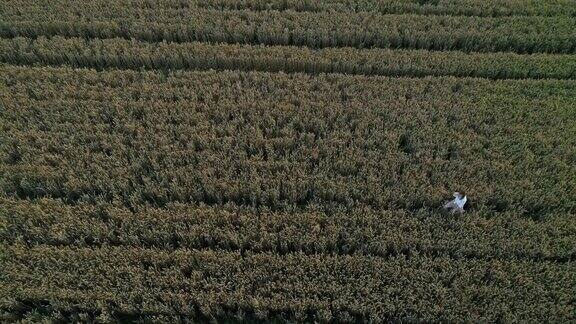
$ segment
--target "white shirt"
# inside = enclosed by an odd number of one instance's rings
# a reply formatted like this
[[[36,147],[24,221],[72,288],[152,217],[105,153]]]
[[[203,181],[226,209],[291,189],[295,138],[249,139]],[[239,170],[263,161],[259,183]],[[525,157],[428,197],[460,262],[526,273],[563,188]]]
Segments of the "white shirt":
[[[457,208],[463,209],[465,204],[466,204],[467,200],[467,196],[462,197],[464,198],[456,197],[454,200],[454,204],[459,207]]]

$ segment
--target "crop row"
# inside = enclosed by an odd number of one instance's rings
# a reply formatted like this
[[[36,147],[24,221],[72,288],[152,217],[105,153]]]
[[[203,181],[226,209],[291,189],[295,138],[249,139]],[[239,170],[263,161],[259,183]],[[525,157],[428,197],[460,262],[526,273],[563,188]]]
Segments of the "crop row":
[[[69,37],[94,38],[128,38],[156,42],[164,40],[172,42],[187,42],[196,41],[253,44],[306,46],[315,48],[334,47],[346,47],[411,48],[437,50],[489,51],[509,51],[523,53],[547,52],[554,53],[574,53],[576,49],[576,20],[566,17],[536,17],[522,16],[493,18],[453,16],[385,15],[374,13],[323,12],[318,13],[285,11],[253,11],[196,9],[186,11],[158,10],[148,14],[129,9],[116,12],[92,10],[81,12],[80,17],[76,11],[47,10],[42,6],[42,10],[0,14],[0,36],[5,37],[23,36],[32,38],[59,35]]]
[[[390,258],[400,255],[408,257],[426,256],[465,259],[495,258],[542,261],[551,260],[562,262],[576,261],[576,222],[568,215],[549,216],[546,221],[540,222],[525,219],[518,214],[508,213],[491,217],[475,212],[458,219],[432,212],[378,211],[366,207],[329,214],[314,211],[282,213],[231,205],[215,207],[195,207],[178,204],[171,204],[162,209],[146,208],[137,213],[109,204],[68,206],[57,200],[41,199],[34,202],[2,199],[0,203],[0,241],[11,244],[93,247],[104,246],[124,246],[175,249],[179,248],[198,249],[206,248],[233,251],[271,252],[281,254],[300,252],[307,254],[363,254]]]
[[[66,65],[75,67],[149,69],[226,69],[319,73],[336,73],[374,75],[407,76],[444,75],[485,77],[494,79],[509,78],[550,78],[567,79],[576,78],[576,60],[573,55],[560,55],[542,54],[520,55],[512,53],[467,53],[454,51],[446,52],[419,50],[366,49],[344,48],[328,48],[313,50],[305,47],[283,46],[260,46],[227,44],[189,43],[152,43],[121,39],[95,39],[65,38],[57,36],[52,38],[41,37],[37,39],[22,38],[0,39],[0,61],[16,64],[33,64]]]
[[[416,79],[334,75],[317,75],[227,71],[183,72],[91,71],[66,68],[27,68],[3,66],[0,75],[2,110],[0,128],[6,136],[0,145],[0,186],[5,193],[22,198],[53,197],[71,202],[118,202],[133,209],[144,203],[162,207],[171,202],[265,206],[278,210],[300,209],[316,203],[327,209],[363,205],[391,209],[436,209],[455,189],[467,192],[471,198],[470,208],[481,211],[515,211],[537,219],[549,212],[574,212],[576,169],[573,160],[575,110],[575,81],[489,81],[478,79],[437,78]]]
[[[546,2],[536,1],[529,1],[507,0],[503,1],[493,0],[479,2],[472,0],[451,0],[447,1],[431,0],[394,0],[390,1],[366,0],[328,0],[324,1],[302,0],[197,0],[196,6],[208,8],[261,10],[287,10],[319,12],[324,11],[349,12],[376,12],[386,14],[397,14],[412,13],[426,15],[456,15],[493,17],[517,15],[550,16],[574,16],[576,10],[574,2],[570,0],[550,1]]]
[[[347,321],[463,321],[523,321],[536,319],[563,322],[574,320],[574,264],[536,263],[519,261],[430,259],[424,257],[383,259],[359,255],[345,256],[310,255],[295,253],[280,255],[261,253],[242,255],[236,252],[202,251],[182,249],[171,252],[152,249],[106,247],[95,249],[41,246],[29,249],[16,245],[3,247],[1,285],[2,309],[9,320],[27,317],[53,316],[52,320],[76,320],[65,317],[72,314],[107,321],[114,319],[132,319],[145,315],[172,315],[205,320],[210,319],[328,321],[332,320]]]
[[[573,17],[576,13],[576,8],[572,0],[539,1],[499,0],[489,0],[480,2],[472,0],[427,1],[421,0],[389,0],[385,1],[369,0],[326,0],[322,1],[304,0],[159,0],[136,0],[120,1],[100,0],[88,1],[52,0],[48,1],[28,0],[16,0],[9,3],[0,4],[0,8],[5,12],[16,13],[18,8],[22,11],[46,10],[47,7],[52,10],[65,11],[77,10],[81,8],[81,13],[87,11],[116,11],[137,9],[147,12],[152,15],[154,11],[170,9],[175,10],[193,10],[199,8],[250,10],[286,10],[320,12],[324,11],[341,12],[376,12],[384,14],[403,14],[412,13],[426,15],[458,15],[492,17],[519,15],[526,16],[564,16]]]

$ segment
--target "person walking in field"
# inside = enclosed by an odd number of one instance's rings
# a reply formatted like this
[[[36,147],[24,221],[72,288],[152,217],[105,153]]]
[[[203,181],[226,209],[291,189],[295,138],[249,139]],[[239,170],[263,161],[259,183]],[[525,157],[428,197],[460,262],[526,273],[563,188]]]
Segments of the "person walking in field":
[[[452,195],[456,198],[452,200],[445,203],[443,207],[444,209],[448,210],[453,214],[459,213],[463,213],[465,212],[464,207],[467,201],[467,196],[463,196],[458,192],[456,192]]]

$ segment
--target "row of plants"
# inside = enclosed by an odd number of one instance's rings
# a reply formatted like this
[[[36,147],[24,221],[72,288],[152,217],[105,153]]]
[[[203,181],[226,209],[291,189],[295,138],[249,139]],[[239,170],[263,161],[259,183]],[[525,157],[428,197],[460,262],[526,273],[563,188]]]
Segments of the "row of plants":
[[[0,4],[0,8],[8,12],[18,12],[18,7],[22,11],[38,10],[42,6],[55,10],[69,11],[80,8],[84,11],[103,11],[137,9],[150,12],[169,9],[174,10],[194,10],[198,8],[246,10],[286,10],[320,12],[326,11],[339,12],[375,12],[385,14],[400,14],[411,13],[425,15],[457,15],[491,17],[520,15],[525,16],[562,16],[573,17],[576,11],[573,1],[569,0],[541,1],[497,0],[479,1],[469,0],[389,0],[385,1],[369,0],[326,0],[322,1],[304,0],[161,0],[133,0],[117,2],[108,0],[80,1],[51,0],[47,1],[29,0],[18,0],[4,4]]]
[[[34,38],[41,36],[59,36],[89,38],[130,38],[152,42],[166,41],[171,42],[185,42],[200,41],[204,42],[306,46],[314,48],[336,47],[381,48],[412,48],[416,49],[478,51],[486,52],[507,51],[522,53],[574,53],[576,49],[576,40],[573,32],[576,28],[576,21],[570,17],[541,17],[519,16],[493,18],[489,17],[400,15],[384,15],[379,13],[264,11],[198,9],[181,11],[172,9],[145,11],[141,9],[111,10],[46,10],[44,6],[37,10],[0,13],[0,37],[20,36]]]
[[[366,207],[328,214],[314,210],[314,206],[309,206],[306,212],[275,212],[262,208],[253,208],[231,204],[214,207],[171,204],[161,209],[145,207],[139,212],[133,212],[121,206],[103,203],[95,205],[82,203],[70,207],[59,200],[41,199],[35,201],[2,199],[0,203],[0,241],[11,244],[93,247],[110,246],[143,247],[173,250],[182,248],[193,249],[211,249],[233,251],[271,252],[283,255],[289,253],[353,255],[358,254],[391,258],[403,255],[409,258],[422,256],[435,257],[450,257],[456,260],[467,259],[499,259],[510,260],[571,262],[576,261],[576,223],[570,214],[549,215],[545,221],[535,222],[512,212],[493,215],[472,212],[464,217],[450,217],[439,212],[409,212],[402,210],[376,210]]]
[[[348,12],[376,12],[386,14],[395,14],[412,13],[424,15],[457,15],[493,17],[519,15],[542,16],[572,16],[576,15],[576,9],[573,2],[569,0],[551,1],[546,2],[538,1],[529,1],[507,0],[503,1],[493,0],[479,2],[472,0],[394,0],[390,1],[366,0],[328,0],[324,1],[302,0],[198,0],[179,3],[185,6],[193,3],[197,6],[208,8],[264,10],[287,10],[321,12],[325,11]],[[151,3],[149,7],[156,7],[157,3]]]
[[[367,205],[376,208],[418,210],[434,210],[457,189],[471,196],[470,209],[485,212],[515,211],[533,219],[543,219],[548,212],[575,212],[576,170],[573,161],[574,133],[571,126],[575,118],[575,81],[552,80],[494,81],[448,77],[415,79],[321,74],[317,75],[228,71],[97,71],[66,68],[32,68],[3,66],[0,74],[2,109],[0,127],[6,136],[0,144],[0,188],[8,195],[22,198],[59,197],[68,202],[113,202],[135,210],[144,204],[161,207],[171,202],[263,206],[276,210],[300,210],[311,204],[318,204],[327,210]]]
[[[367,49],[345,48],[327,48],[316,50],[304,47],[225,44],[194,43],[151,43],[117,38],[111,39],[89,39],[56,37],[48,38],[42,36],[36,39],[18,37],[10,39],[0,39],[0,61],[14,64],[33,65],[68,65],[73,67],[139,69],[195,69],[199,70],[216,69],[227,69],[251,71],[325,73],[334,73],[420,77],[428,75],[439,76],[445,75],[482,77],[494,79],[545,78],[571,79],[576,78],[576,61],[573,55],[547,54],[522,55],[511,53],[468,53],[456,51],[443,52],[422,50]]]
[[[534,320],[564,322],[574,321],[573,289],[576,285],[573,264],[559,264],[552,262],[537,262],[490,260],[454,260],[449,258],[399,257],[386,259],[361,255],[323,255],[252,253],[180,249],[176,251],[121,247],[83,248],[38,246],[30,249],[20,245],[4,246],[1,258],[2,270],[1,310],[5,320],[12,321],[24,318],[31,320],[46,319],[65,321],[96,319],[103,322],[139,319],[146,316],[173,316],[204,321],[211,320],[350,321],[525,321]]]

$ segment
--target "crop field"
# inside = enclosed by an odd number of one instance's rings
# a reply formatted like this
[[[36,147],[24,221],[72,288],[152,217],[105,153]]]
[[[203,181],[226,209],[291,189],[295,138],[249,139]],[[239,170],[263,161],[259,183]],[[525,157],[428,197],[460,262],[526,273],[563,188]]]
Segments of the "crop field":
[[[0,2],[0,322],[471,322],[576,322],[576,0],[122,0],[8,0]],[[441,208],[456,190],[468,196],[464,214],[450,214]]]

